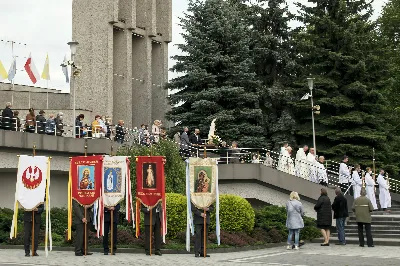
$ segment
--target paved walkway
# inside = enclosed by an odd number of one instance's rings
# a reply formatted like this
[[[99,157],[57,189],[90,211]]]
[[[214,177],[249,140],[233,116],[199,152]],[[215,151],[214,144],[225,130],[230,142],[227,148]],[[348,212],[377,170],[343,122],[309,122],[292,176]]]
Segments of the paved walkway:
[[[113,265],[117,266],[122,265],[168,265],[172,266],[183,265],[195,265],[201,263],[205,263],[209,265],[233,266],[240,265],[259,265],[282,266],[318,266],[322,265],[337,266],[373,266],[375,265],[396,266],[400,265],[400,253],[398,247],[388,247],[362,248],[355,245],[322,247],[318,244],[308,244],[298,251],[292,250],[287,250],[283,247],[252,251],[231,253],[211,254],[211,258],[195,258],[194,255],[163,255],[162,257],[154,256],[150,257],[143,254],[124,254],[120,253],[115,256],[105,256],[100,253],[95,253],[91,256],[83,257],[75,257],[72,252],[51,252],[48,258],[44,258],[44,251],[40,252],[41,257],[25,258],[23,250],[0,250],[0,266],[45,266],[49,265],[66,266],[83,265],[87,266],[108,265]]]

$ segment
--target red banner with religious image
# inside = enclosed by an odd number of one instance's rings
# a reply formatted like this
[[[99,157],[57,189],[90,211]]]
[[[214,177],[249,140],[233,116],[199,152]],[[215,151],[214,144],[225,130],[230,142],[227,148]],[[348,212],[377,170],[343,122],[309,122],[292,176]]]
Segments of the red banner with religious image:
[[[93,205],[98,198],[99,198],[101,194],[102,184],[103,156],[81,156],[71,158],[70,174],[71,190],[72,198],[82,205]]]
[[[142,204],[149,209],[154,208],[161,200],[162,204],[161,206],[162,210],[162,233],[164,237],[166,233],[166,211],[165,188],[165,180],[164,171],[165,157],[161,156],[140,156],[136,158],[136,176],[137,180],[136,199],[136,233],[137,237],[140,233],[139,231],[140,215],[140,204]]]

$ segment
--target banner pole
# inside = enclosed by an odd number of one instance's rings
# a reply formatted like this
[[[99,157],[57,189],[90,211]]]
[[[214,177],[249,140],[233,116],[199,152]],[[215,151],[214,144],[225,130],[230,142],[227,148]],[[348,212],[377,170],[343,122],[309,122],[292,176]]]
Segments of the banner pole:
[[[84,156],[87,157],[87,147],[88,149],[87,143],[87,139],[85,139],[84,153]]]
[[[34,230],[35,219],[34,215],[34,211],[32,211],[32,256],[34,256],[34,246],[35,242],[34,239],[35,235]]]
[[[111,255],[113,255],[113,225],[114,221],[113,220],[114,212],[115,211],[111,210]]]
[[[34,141],[33,150],[33,156],[36,156],[36,144]]]
[[[85,223],[84,226],[84,254],[86,257],[87,253],[87,220],[86,220],[87,212],[86,205],[84,208],[84,217],[86,221]]]
[[[150,234],[149,238],[150,244],[149,242],[149,247],[150,257],[152,254],[152,226],[153,228],[152,221],[152,209],[150,209],[150,231],[149,236]]]
[[[204,232],[203,236],[204,240],[203,238],[204,242],[203,241],[204,245],[204,248],[203,253],[205,259],[206,257],[206,248],[207,244],[206,239],[206,226],[207,228],[206,221],[206,212],[204,209]]]
[[[204,158],[207,158],[207,149],[205,144],[204,147]]]

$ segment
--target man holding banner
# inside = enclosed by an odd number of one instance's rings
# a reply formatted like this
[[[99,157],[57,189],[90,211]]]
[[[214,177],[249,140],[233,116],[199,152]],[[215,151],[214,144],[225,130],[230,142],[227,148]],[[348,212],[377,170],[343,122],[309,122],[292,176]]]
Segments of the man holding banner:
[[[92,220],[99,238],[100,226],[98,226],[97,213],[100,204],[98,199],[101,198],[102,185],[103,157],[101,156],[78,156],[71,158],[68,188],[68,240],[71,240],[72,234],[72,210],[74,213],[74,224],[76,228],[75,251],[75,256],[92,255],[88,251],[87,242],[90,223]]]
[[[33,236],[33,240],[34,246],[33,248],[34,252],[31,256],[39,256],[37,253],[39,232],[41,221],[41,213],[42,215],[44,209],[44,205],[42,204],[37,207],[38,208],[33,209],[33,211],[25,211],[24,214],[24,241],[25,257],[29,257],[30,255],[30,250],[31,236]],[[32,232],[32,228],[33,230],[35,232]],[[33,212],[34,214],[31,213]]]
[[[216,159],[208,158],[203,159],[199,158],[190,158],[187,160],[186,173],[186,184],[187,206],[187,222],[186,245],[187,251],[190,251],[190,233],[193,235],[196,230],[195,245],[195,257],[210,257],[207,253],[206,247],[208,235],[208,228],[210,221],[210,213],[214,211],[213,203],[216,202],[216,233],[218,244],[220,244],[219,206],[218,174],[217,161]]]
[[[117,249],[117,227],[119,219],[120,202],[125,199],[126,220],[129,222],[133,219],[133,214],[131,190],[130,169],[130,162],[127,156],[110,156],[106,155],[103,159],[103,172],[102,195],[102,200],[99,207],[103,211],[99,213],[99,223],[103,229],[100,234],[103,235],[103,241],[104,255],[108,255],[111,250],[111,254],[114,256]],[[111,244],[111,249],[108,244],[109,234],[110,232]]]
[[[147,255],[152,255],[152,237],[154,231],[155,241],[155,255],[162,255],[160,250],[161,246],[161,234],[163,237],[163,241],[165,244],[165,236],[167,232],[165,185],[164,167],[165,159],[163,156],[140,156],[136,158],[137,195],[136,196],[136,237],[140,236],[140,211],[144,212],[145,232],[146,237],[145,242],[145,251]]]
[[[14,214],[11,227],[10,238],[14,238],[17,236],[18,210],[20,205],[25,210],[24,215],[24,240],[25,256],[30,256],[30,250],[32,256],[38,256],[37,252],[38,244],[38,238],[41,219],[41,215],[45,206],[46,212],[45,248],[46,256],[48,256],[48,241],[50,244],[50,250],[52,250],[50,211],[50,197],[49,193],[50,181],[50,158],[43,156],[31,156],[21,155],[19,158],[16,188],[14,208]],[[30,248],[30,241],[32,241],[31,246],[32,251]]]

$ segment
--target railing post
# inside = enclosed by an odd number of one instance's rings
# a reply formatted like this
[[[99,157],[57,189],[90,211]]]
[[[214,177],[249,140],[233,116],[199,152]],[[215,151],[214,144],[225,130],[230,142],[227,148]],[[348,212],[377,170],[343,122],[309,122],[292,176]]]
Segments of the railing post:
[[[226,164],[229,164],[229,157],[228,159],[229,155],[228,150],[226,153]]]

